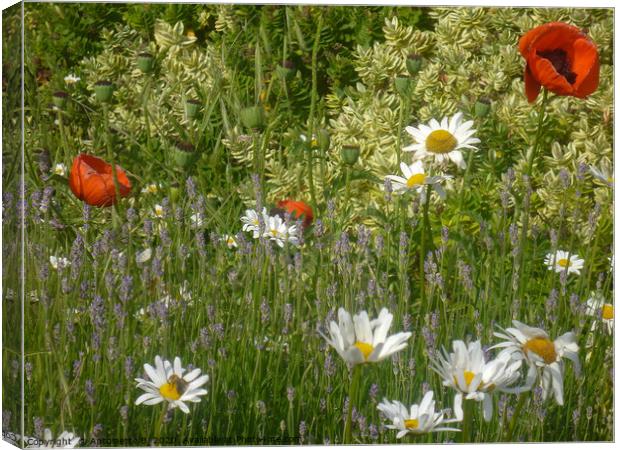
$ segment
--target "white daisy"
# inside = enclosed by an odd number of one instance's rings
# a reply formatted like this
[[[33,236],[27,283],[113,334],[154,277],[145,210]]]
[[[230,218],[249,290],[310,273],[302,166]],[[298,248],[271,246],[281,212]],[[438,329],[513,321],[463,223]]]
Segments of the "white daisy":
[[[449,354],[442,348],[444,354],[440,353],[431,362],[433,369],[444,379],[443,384],[456,390],[454,405],[455,416],[460,420],[464,419],[462,406],[463,396],[467,400],[473,400],[483,403],[483,416],[486,422],[491,420],[493,409],[493,393],[497,391],[512,392],[509,388],[517,382],[520,377],[521,360],[512,360],[508,353],[486,363],[480,341],[466,343],[458,339],[452,343],[454,352]]]
[[[71,264],[69,260],[67,258],[61,257],[52,256],[49,257],[50,264],[54,270],[61,270],[67,267]]]
[[[226,234],[222,236],[222,240],[225,242],[229,249],[236,248],[238,247],[238,245],[234,237],[234,236]]]
[[[165,217],[165,211],[163,207],[159,204],[155,204],[153,210],[153,216],[156,218],[161,219]]]
[[[251,231],[253,234],[253,238],[257,239],[261,234],[261,227],[265,225],[269,216],[267,214],[266,208],[263,208],[262,212],[258,213],[257,211],[252,209],[248,209],[245,211],[245,215],[240,218],[243,224],[242,231]]]
[[[443,181],[451,178],[451,176],[428,176],[425,172],[422,161],[417,161],[410,165],[401,162],[400,166],[403,176],[393,175],[387,175],[386,178],[392,181],[393,192],[399,194],[411,191],[424,194],[424,188],[428,185],[432,186],[442,199],[446,196],[445,192],[439,183]]]
[[[199,213],[192,214],[190,217],[190,224],[191,228],[196,229],[202,228],[204,226],[205,222],[204,218],[202,214],[198,212]]]
[[[597,180],[610,187],[613,187],[614,183],[613,173],[613,169],[606,160],[601,163],[600,169],[594,166],[593,165],[589,166],[589,170],[593,177]]]
[[[64,77],[64,82],[69,85],[75,84],[81,80],[81,78],[74,75],[74,74],[70,74]]]
[[[586,303],[586,312],[587,314],[596,318],[592,325],[594,330],[597,326],[599,320],[605,325],[608,333],[613,335],[614,317],[614,307],[612,303],[607,303],[601,294],[593,292]]]
[[[476,133],[476,129],[471,129],[473,121],[462,122],[463,113],[458,112],[449,120],[445,116],[440,123],[432,118],[428,125],[420,124],[417,128],[410,126],[406,127],[406,131],[415,139],[415,143],[403,148],[403,151],[411,151],[415,152],[414,159],[421,159],[428,156],[432,156],[439,163],[449,160],[453,161],[460,169],[466,169],[466,164],[460,149],[469,149],[476,150],[475,144],[481,143],[479,139],[472,136]]]
[[[278,215],[270,216],[266,219],[264,235],[262,236],[276,242],[279,247],[284,247],[285,242],[288,242],[294,245],[299,245],[298,230],[296,225],[287,226],[284,220]]]
[[[157,193],[161,190],[162,186],[160,183],[150,183],[143,188],[141,189],[141,193],[155,194]]]
[[[62,177],[66,176],[67,170],[67,168],[65,164],[61,163],[58,163],[54,165],[53,172],[54,174]]]
[[[553,270],[557,273],[565,271],[570,274],[571,273],[580,274],[580,270],[583,269],[584,264],[584,260],[580,259],[578,255],[570,255],[569,252],[561,250],[557,250],[555,254],[549,253],[545,256],[544,264],[547,265],[549,270]]]
[[[137,264],[142,264],[150,260],[150,259],[152,255],[152,249],[150,248],[146,248],[146,249],[138,253],[137,253],[135,258]]]
[[[331,321],[329,328],[330,338],[320,333],[325,339],[339,354],[348,364],[353,365],[372,362],[378,362],[405,348],[406,342],[411,336],[412,332],[401,332],[388,337],[387,334],[394,316],[384,307],[380,312],[378,318],[370,320],[366,311],[354,315],[352,320],[350,313],[339,307],[338,314],[338,323]]]
[[[547,333],[539,328],[530,327],[513,319],[513,325],[517,328],[508,328],[501,333],[495,331],[494,335],[507,340],[490,348],[504,348],[500,354],[509,354],[513,359],[526,361],[529,366],[526,385],[531,387],[538,377],[541,381],[543,390],[543,399],[547,398],[552,390],[558,404],[563,405],[563,385],[564,363],[561,358],[566,357],[572,361],[575,374],[580,375],[580,365],[578,353],[579,349],[574,332],[568,332],[552,341]]]
[[[171,408],[179,407],[185,413],[189,413],[189,408],[184,402],[200,402],[200,396],[207,394],[207,390],[201,388],[209,379],[208,375],[201,375],[201,369],[197,368],[184,375],[185,370],[181,365],[181,361],[179,357],[175,357],[173,364],[166,360],[162,360],[161,356],[156,356],[155,361],[155,368],[148,364],[143,365],[149,380],[138,378],[134,379],[138,382],[137,387],[147,392],[136,399],[135,404],[138,405],[143,403],[147,405],[153,405],[165,401],[169,402]]]
[[[400,430],[396,437],[399,439],[409,433],[414,434],[422,434],[431,432],[448,431],[460,431],[458,428],[446,427],[442,425],[460,421],[457,419],[447,419],[444,416],[448,410],[442,410],[435,412],[435,402],[433,399],[433,391],[428,391],[424,396],[422,401],[419,405],[415,404],[411,405],[409,411],[400,401],[389,401],[384,398],[382,402],[377,405],[377,409],[382,412],[385,417],[393,423],[386,425],[387,428]]]
[[[65,431],[60,434],[56,439],[53,438],[51,430],[46,428],[44,431],[44,438],[40,439],[32,437],[25,437],[24,440],[27,448],[74,448],[80,443],[80,438],[73,433]]]

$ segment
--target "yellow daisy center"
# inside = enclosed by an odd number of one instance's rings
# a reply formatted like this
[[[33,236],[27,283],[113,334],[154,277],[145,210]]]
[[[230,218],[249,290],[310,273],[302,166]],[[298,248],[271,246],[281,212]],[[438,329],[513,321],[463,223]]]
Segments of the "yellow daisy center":
[[[419,425],[419,421],[416,419],[408,419],[404,421],[404,424],[405,428],[413,430],[413,429],[417,429]]]
[[[159,389],[160,394],[165,398],[169,400],[179,400],[181,396],[179,392],[175,383],[168,382],[162,385]]]
[[[523,351],[530,351],[536,354],[542,358],[546,364],[550,364],[556,361],[557,356],[553,342],[547,338],[543,338],[539,337],[528,340],[523,346]]]
[[[559,260],[558,259],[557,264],[560,266],[565,268],[570,266],[570,260],[566,259],[567,258],[563,258]]]
[[[438,154],[448,153],[455,149],[458,142],[456,138],[449,132],[445,130],[439,129],[441,130],[436,130],[430,133],[426,139],[426,149],[433,153],[440,153]]]
[[[364,342],[356,341],[358,342],[355,342],[354,346],[358,348],[364,357],[364,360],[367,360],[369,356],[372,352],[374,349],[372,345]]]
[[[614,178],[612,177],[608,177],[607,180],[608,183],[612,183],[614,182]]]
[[[408,188],[412,188],[416,186],[424,184],[426,177],[427,176],[423,173],[418,173],[420,174],[414,174],[407,179],[407,183],[406,183]]]
[[[614,308],[612,304],[604,304],[602,308],[602,318],[606,320],[612,320],[614,317]]]
[[[230,238],[227,240],[227,244],[229,245],[233,245],[235,243],[234,239]]]
[[[273,228],[270,231],[271,235],[275,237],[276,237],[278,233],[277,229]]]
[[[470,387],[469,386],[474,378],[475,377],[475,373],[467,370],[463,372],[464,379],[466,387]],[[454,382],[457,386],[458,385],[458,381],[456,376],[454,376]]]

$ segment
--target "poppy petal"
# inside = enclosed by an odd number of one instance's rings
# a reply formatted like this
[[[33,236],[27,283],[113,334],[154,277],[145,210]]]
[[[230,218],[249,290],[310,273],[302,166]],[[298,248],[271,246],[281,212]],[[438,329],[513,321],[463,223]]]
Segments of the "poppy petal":
[[[525,88],[529,104],[530,103],[534,102],[538,96],[540,91],[541,85],[536,80],[532,74],[528,66],[526,66],[524,74]]]
[[[573,87],[566,79],[566,78],[558,73],[551,62],[548,59],[536,57],[531,62],[532,73],[535,74],[536,79],[546,88],[555,93],[561,95],[573,95]]]
[[[574,57],[572,67],[577,76],[574,85],[575,91],[575,95],[579,97],[584,97],[595,91],[598,86],[599,80],[599,59],[596,46],[589,39],[579,39],[574,42]]]
[[[557,22],[544,25],[543,24],[544,30],[532,38],[530,45],[529,50],[535,49],[537,52],[562,49],[568,52],[572,51],[572,43],[577,39],[583,38],[584,34],[577,27],[564,23],[559,23]]]

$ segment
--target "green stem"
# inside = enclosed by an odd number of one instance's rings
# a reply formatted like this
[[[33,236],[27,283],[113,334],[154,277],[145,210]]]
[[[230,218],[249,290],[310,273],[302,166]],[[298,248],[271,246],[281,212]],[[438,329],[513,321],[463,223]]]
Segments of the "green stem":
[[[349,402],[346,421],[344,431],[344,444],[352,444],[352,412],[355,405],[358,391],[359,383],[361,372],[361,366],[358,364],[353,367],[352,380],[349,389]]]
[[[462,407],[463,407],[463,416],[461,438],[463,443],[471,442],[472,425],[473,407],[473,400],[464,399]]]
[[[106,146],[108,157],[112,166],[113,181],[115,193],[114,211],[120,218],[119,208],[118,204],[120,199],[120,191],[117,174],[115,156],[114,158],[114,153],[110,139],[109,128],[108,107],[107,103],[103,103],[104,131]]]
[[[519,297],[521,297],[524,286],[525,286],[523,276],[524,269],[523,266],[527,240],[527,234],[529,226],[529,219],[530,201],[527,201],[522,210],[522,226],[521,241],[519,247]],[[545,88],[543,91],[543,97],[538,114],[538,120],[537,131],[533,147],[527,159],[526,171],[530,184],[534,160],[539,146],[542,134],[544,114],[548,99],[548,92]]]
[[[314,184],[312,146],[314,130],[315,114],[317,98],[317,63],[323,19],[322,14],[319,14],[315,38],[312,51],[312,84],[311,101],[308,125],[308,140],[310,144],[308,152],[308,177],[312,206],[316,208],[316,193]]]
[[[507,432],[506,439],[507,442],[512,442],[513,437],[516,426],[517,419],[520,415],[521,411],[525,404],[527,393],[519,393],[519,399],[516,407],[513,413],[509,428]]]
[[[162,427],[168,408],[168,402],[164,401],[163,407],[159,417],[156,425],[155,430],[154,436],[156,440],[159,440],[161,436]]]

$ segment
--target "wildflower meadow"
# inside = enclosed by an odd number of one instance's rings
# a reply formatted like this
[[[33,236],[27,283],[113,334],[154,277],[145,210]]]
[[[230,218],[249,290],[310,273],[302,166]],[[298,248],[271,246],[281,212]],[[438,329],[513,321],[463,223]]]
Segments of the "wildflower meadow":
[[[21,4],[3,11],[2,320],[2,439],[20,447],[73,447],[614,441],[613,430],[613,265],[613,9],[541,8],[180,4],[25,3],[22,23]],[[24,67],[19,63],[24,28]]]

